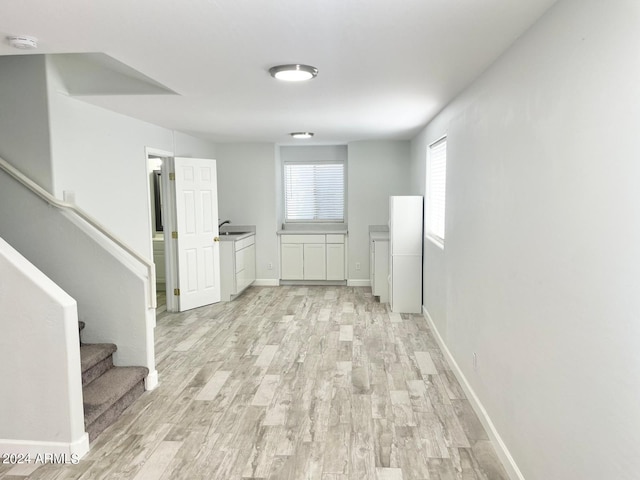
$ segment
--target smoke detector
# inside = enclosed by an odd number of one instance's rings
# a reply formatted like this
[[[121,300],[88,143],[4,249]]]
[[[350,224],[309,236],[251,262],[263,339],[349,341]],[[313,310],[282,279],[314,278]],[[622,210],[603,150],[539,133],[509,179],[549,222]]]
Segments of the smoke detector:
[[[37,49],[37,38],[30,36],[21,35],[19,36],[7,36],[10,45],[16,48],[21,49]]]

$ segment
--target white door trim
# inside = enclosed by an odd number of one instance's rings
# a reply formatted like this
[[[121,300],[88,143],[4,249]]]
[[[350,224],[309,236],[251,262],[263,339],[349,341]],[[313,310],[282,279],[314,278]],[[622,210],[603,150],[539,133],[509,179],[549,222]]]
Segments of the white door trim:
[[[170,241],[166,241],[166,233],[172,231],[175,205],[175,200],[172,199],[168,182],[168,172],[173,171],[173,159],[174,153],[172,152],[151,147],[145,147],[145,152],[147,171],[148,176],[153,169],[152,163],[156,160],[149,157],[160,157],[162,160],[162,171],[163,193],[165,197],[162,206],[162,213],[165,236],[165,240],[164,244],[165,254],[166,296],[167,311],[172,312],[178,312],[178,304],[177,299],[173,294],[174,288],[177,288],[177,264],[175,248]],[[147,182],[147,190],[149,222],[149,251],[153,252],[152,239],[154,234],[153,229],[152,215],[150,182]]]

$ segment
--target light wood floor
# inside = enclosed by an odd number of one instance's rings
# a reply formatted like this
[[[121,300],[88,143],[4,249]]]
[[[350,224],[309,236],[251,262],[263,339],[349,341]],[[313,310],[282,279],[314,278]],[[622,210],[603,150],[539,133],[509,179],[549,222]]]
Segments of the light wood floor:
[[[0,478],[65,479],[168,479],[411,480],[504,480],[508,479],[485,433],[443,357],[424,319],[420,315],[390,314],[386,305],[374,301],[369,288],[335,287],[251,287],[239,299],[179,314],[159,313],[156,331],[156,356],[161,385],[154,391],[147,392],[98,438],[78,465],[0,466]]]

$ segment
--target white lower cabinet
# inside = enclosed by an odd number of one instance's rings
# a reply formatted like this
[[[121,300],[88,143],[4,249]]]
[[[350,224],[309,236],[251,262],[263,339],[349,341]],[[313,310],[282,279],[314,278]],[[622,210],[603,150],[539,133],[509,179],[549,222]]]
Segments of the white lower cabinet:
[[[236,291],[239,293],[254,282],[256,278],[255,257],[255,244],[253,243],[248,246],[236,251]]]
[[[328,243],[326,246],[326,264],[327,268],[326,275],[326,280],[345,280],[345,260],[344,262],[345,253],[344,244],[332,243]]]
[[[153,238],[153,256],[155,265],[156,279],[156,287],[158,291],[165,291],[166,286],[165,259],[165,244],[164,239],[157,239]]]
[[[303,259],[303,279],[308,280],[326,280],[326,246],[324,243],[320,244],[314,243],[305,243],[303,251],[304,252]]]
[[[288,243],[281,243],[281,278],[291,280],[303,280],[304,264],[304,244]]]
[[[221,301],[229,301],[234,296],[239,294],[256,280],[255,253],[255,235],[251,235],[236,241],[220,241],[220,248],[221,288]]]
[[[370,240],[370,277],[372,292],[373,296],[379,296],[381,304],[389,301],[389,286],[388,282],[389,270],[389,242],[388,238],[378,238]]]
[[[281,244],[281,280],[322,280],[345,281],[345,261],[344,234],[329,234],[325,235],[311,234],[284,234],[280,236]]]

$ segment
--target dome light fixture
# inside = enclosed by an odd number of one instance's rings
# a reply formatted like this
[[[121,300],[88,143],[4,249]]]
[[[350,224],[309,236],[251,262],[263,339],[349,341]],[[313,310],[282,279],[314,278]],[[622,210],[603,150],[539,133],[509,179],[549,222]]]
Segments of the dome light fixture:
[[[288,64],[286,65],[281,65],[275,66],[269,69],[269,72],[271,76],[279,80],[296,82],[294,81],[302,81],[309,80],[316,77],[318,70],[316,67],[298,64]]]
[[[294,132],[290,133],[290,136],[296,139],[306,139],[310,138],[314,136],[314,132]]]
[[[28,49],[37,49],[37,38],[30,36],[22,35],[17,36],[8,36],[7,39],[10,45],[15,48],[27,50]]]

